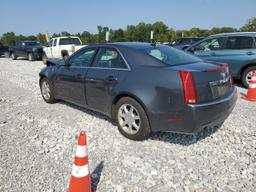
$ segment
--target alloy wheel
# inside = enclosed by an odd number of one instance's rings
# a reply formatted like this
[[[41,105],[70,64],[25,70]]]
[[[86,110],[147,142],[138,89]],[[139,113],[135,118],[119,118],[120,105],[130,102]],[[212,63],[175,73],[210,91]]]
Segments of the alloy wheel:
[[[138,132],[140,129],[141,123],[141,119],[139,114],[136,108],[129,104],[124,104],[119,108],[118,113],[118,121],[122,129],[127,133],[132,135],[138,133]]]
[[[249,71],[246,75],[246,81],[248,85],[249,85],[252,78],[253,71]]]
[[[49,83],[47,81],[43,81],[42,84],[42,94],[45,99],[48,100],[50,99],[50,92],[51,94]]]

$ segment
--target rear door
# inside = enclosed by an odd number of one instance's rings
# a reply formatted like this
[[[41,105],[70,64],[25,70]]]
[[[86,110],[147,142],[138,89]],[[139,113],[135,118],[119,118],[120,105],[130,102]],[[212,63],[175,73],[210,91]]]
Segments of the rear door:
[[[218,56],[220,61],[230,64],[232,73],[235,76],[239,76],[240,71],[243,66],[249,63],[251,59],[255,58],[256,52],[255,48],[254,50],[253,48],[254,44],[254,40],[253,37],[247,36],[231,36],[227,38],[227,40],[226,45],[224,50],[220,52]]]
[[[101,47],[99,50],[92,67],[88,71],[86,77],[86,96],[88,107],[97,111],[105,113],[109,111],[109,108],[116,89],[120,86],[120,82],[124,80],[127,74],[130,70],[129,66],[125,61],[120,52],[114,48],[106,47]]]
[[[60,67],[56,73],[56,75],[54,78],[54,84],[57,96],[64,99],[77,104],[85,106],[86,105],[85,94],[85,78],[88,68],[90,65],[96,51],[96,48],[87,48],[79,51],[71,57],[70,57],[68,61],[67,60],[68,65],[64,65]]]

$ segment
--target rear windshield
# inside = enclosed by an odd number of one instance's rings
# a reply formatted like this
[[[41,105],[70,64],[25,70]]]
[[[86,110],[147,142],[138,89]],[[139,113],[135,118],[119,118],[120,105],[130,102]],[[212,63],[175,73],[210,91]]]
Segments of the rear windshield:
[[[81,43],[78,38],[61,38],[59,44],[60,45],[68,45],[72,44],[77,45],[81,45]]]
[[[183,51],[167,46],[152,46],[152,47],[144,49],[143,52],[161,61],[166,64],[171,65],[178,65],[192,63],[199,62],[202,60],[188,53],[186,53]]]

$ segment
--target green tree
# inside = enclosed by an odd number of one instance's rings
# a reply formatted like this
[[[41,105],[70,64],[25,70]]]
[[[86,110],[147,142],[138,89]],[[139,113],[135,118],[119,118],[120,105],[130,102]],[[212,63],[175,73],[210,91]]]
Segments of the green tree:
[[[147,24],[143,22],[142,22],[137,25],[136,26],[134,37],[135,42],[136,41],[145,42],[150,42],[150,33],[152,29],[152,28],[151,24]]]
[[[240,28],[240,30],[246,32],[246,31],[251,32],[256,32],[256,17],[252,17],[254,18],[249,19],[245,25]]]
[[[135,41],[136,29],[137,28],[133,25],[128,25],[125,31],[124,32],[125,36],[125,40],[128,41]]]
[[[60,35],[63,36],[70,36],[72,35],[68,32],[64,31],[65,32],[61,32]]]
[[[152,31],[154,31],[154,41],[156,42],[160,42],[162,43],[168,41],[167,30],[168,30],[168,26],[166,25],[162,22],[156,22],[152,25],[151,29],[152,27]]]
[[[15,38],[15,33],[13,32],[8,32],[6,33],[5,33],[2,35],[1,42],[6,45],[10,46],[15,44],[16,39]]]
[[[45,35],[41,33],[38,33],[37,36],[37,40],[41,43],[46,45],[47,43],[47,41]]]
[[[106,34],[107,31],[108,33],[109,29],[108,27],[98,26],[97,25],[98,31],[98,35],[96,36],[97,38],[98,43],[103,43],[107,40],[105,40]]]
[[[80,36],[78,35],[83,43],[84,44],[94,43],[94,38],[92,34],[87,31],[84,31]]]
[[[125,41],[125,37],[124,30],[120,28],[116,30],[110,30],[111,37],[110,35],[110,37],[111,41],[116,42],[120,42]]]

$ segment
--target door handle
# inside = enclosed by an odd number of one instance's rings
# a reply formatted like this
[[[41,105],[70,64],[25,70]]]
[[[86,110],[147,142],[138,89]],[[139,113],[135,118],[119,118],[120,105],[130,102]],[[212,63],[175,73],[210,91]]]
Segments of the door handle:
[[[216,53],[214,52],[209,55],[213,56],[216,56]]]
[[[116,77],[112,76],[108,76],[106,80],[109,82],[114,82],[118,80]]]
[[[245,53],[248,55],[254,55],[254,53],[250,51],[250,52]]]

